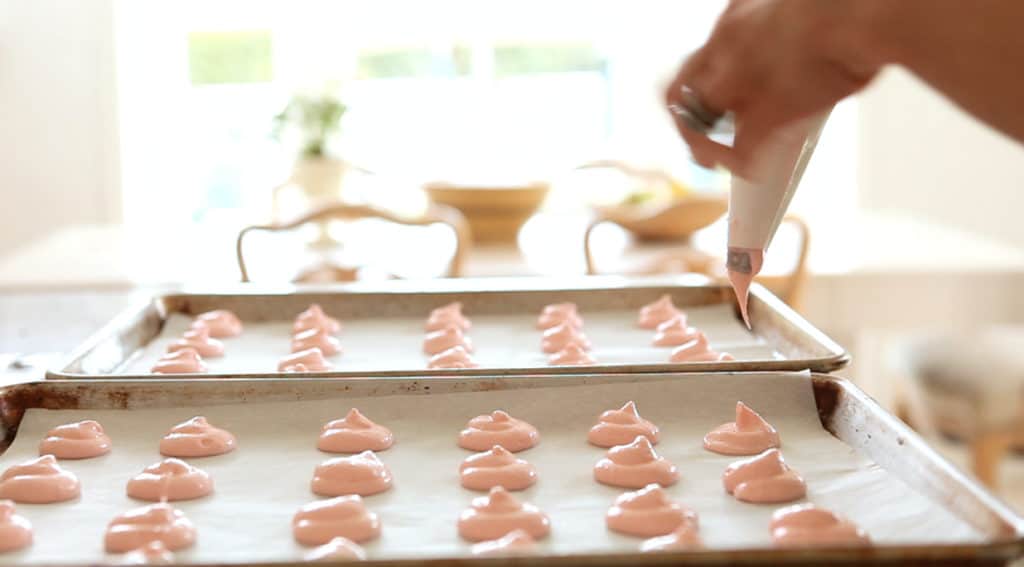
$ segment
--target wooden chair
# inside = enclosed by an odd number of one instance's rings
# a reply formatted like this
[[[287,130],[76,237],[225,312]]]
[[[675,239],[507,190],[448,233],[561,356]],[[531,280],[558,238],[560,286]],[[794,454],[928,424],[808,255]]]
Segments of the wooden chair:
[[[630,269],[630,275],[646,275],[690,272],[703,274],[725,282],[724,259],[694,248],[686,243],[667,249],[658,245],[658,251],[638,267]],[[809,226],[797,216],[787,215],[782,223],[793,228],[797,236],[796,253],[793,267],[789,272],[782,274],[765,274],[758,276],[757,281],[763,284],[789,305],[798,309],[807,277],[807,262],[811,240]],[[617,224],[613,219],[599,218],[590,223],[584,235],[584,251],[587,273],[592,275],[600,273],[596,265],[595,258],[591,243],[591,237],[595,228],[606,222]],[[645,245],[641,244],[635,247],[639,253]]]
[[[441,205],[432,205],[423,216],[413,217],[404,217],[391,212],[364,205],[332,204],[314,210],[292,221],[263,225],[254,225],[246,227],[239,232],[236,242],[236,254],[242,282],[250,282],[250,277],[243,249],[243,243],[246,236],[253,232],[273,232],[290,231],[308,224],[322,224],[331,220],[344,220],[377,219],[405,226],[424,226],[440,224],[450,227],[455,236],[455,250],[449,262],[445,273],[446,277],[460,277],[472,242],[467,222],[461,213],[453,208]],[[303,283],[334,281],[350,281],[356,279],[359,268],[323,264],[312,269],[303,271],[294,281]]]
[[[906,391],[898,402],[898,411],[906,421],[925,436],[945,436],[961,440],[967,444],[969,465],[976,478],[991,488],[998,488],[999,466],[1010,451],[1024,449],[1024,359],[1024,329],[1011,327],[995,327],[983,330],[973,330],[971,340],[965,340],[963,334],[933,336],[917,342],[904,350],[909,378],[903,386]]]

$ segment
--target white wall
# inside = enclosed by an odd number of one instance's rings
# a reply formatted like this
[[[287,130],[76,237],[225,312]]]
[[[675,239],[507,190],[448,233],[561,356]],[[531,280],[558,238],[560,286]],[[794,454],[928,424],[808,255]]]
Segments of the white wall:
[[[908,73],[898,70],[887,71],[860,99],[861,137],[859,178],[861,206],[872,209],[891,209],[913,211],[930,220],[942,222],[999,239],[1018,246],[1024,246],[1024,223],[1020,219],[1024,206],[1024,147],[976,121]]]
[[[67,1],[63,0],[0,0],[0,197],[0,253],[63,224],[115,221],[120,217],[114,65],[112,0]]]

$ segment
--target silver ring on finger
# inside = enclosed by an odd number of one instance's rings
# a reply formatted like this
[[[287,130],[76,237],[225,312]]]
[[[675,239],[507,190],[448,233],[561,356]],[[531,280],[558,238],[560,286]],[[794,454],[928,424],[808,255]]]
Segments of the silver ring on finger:
[[[698,93],[690,87],[683,86],[680,90],[680,104],[670,104],[668,108],[687,128],[705,134],[712,130],[724,114],[712,110],[704,103]]]

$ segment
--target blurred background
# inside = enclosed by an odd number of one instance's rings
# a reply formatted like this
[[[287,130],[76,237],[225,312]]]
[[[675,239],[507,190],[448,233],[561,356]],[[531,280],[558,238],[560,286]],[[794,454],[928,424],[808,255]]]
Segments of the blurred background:
[[[554,276],[697,272],[720,277],[728,174],[693,165],[661,102],[661,90],[687,52],[701,45],[724,1],[338,1],[0,0],[0,321],[0,354],[67,350],[133,297],[173,286],[230,284],[245,278],[264,283],[453,276]],[[891,69],[860,95],[835,108],[784,227],[771,248],[763,282],[852,352],[856,362],[844,373],[922,430],[966,441],[951,448],[991,483],[1024,487],[1024,467],[998,466],[1018,443],[1020,382],[1024,376],[1016,323],[1023,320],[1024,224],[1017,218],[1024,202],[1024,148],[979,124],[900,69]],[[251,230],[235,248],[240,231],[252,225],[286,230]],[[982,351],[964,346],[967,337],[982,337]]]

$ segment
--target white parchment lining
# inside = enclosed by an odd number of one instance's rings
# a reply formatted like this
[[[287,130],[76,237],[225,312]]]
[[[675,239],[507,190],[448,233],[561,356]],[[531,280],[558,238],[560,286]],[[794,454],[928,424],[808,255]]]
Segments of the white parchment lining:
[[[723,492],[719,474],[733,458],[711,454],[700,447],[703,433],[732,417],[735,403],[740,398],[762,413],[780,431],[785,459],[808,480],[810,501],[842,513],[862,525],[879,544],[980,541],[983,537],[961,520],[831,436],[820,425],[807,375],[747,375],[692,375],[630,383],[448,394],[410,395],[167,409],[28,411],[12,446],[0,459],[3,468],[36,455],[36,445],[49,427],[89,417],[100,421],[114,440],[113,453],[98,459],[62,462],[82,479],[84,492],[79,501],[50,505],[19,505],[19,511],[36,525],[36,543],[30,550],[3,557],[14,562],[96,562],[104,559],[102,541],[105,524],[116,514],[142,504],[124,496],[126,480],[158,459],[157,442],[169,427],[198,413],[237,434],[240,448],[229,455],[190,460],[213,475],[216,493],[204,499],[177,504],[198,527],[198,544],[178,557],[191,562],[246,562],[299,559],[305,550],[291,539],[290,520],[298,506],[315,499],[308,486],[315,465],[328,457],[314,448],[321,424],[356,407],[395,432],[396,446],[379,454],[395,475],[393,490],[366,498],[367,505],[382,517],[383,537],[365,547],[371,557],[381,558],[465,555],[470,547],[456,535],[455,518],[477,493],[460,488],[456,472],[460,461],[470,453],[455,446],[456,435],[469,418],[500,407],[537,425],[542,435],[541,445],[520,454],[539,468],[539,483],[519,495],[550,514],[553,534],[540,545],[544,553],[635,551],[640,541],[606,531],[603,514],[620,490],[593,482],[591,468],[604,451],[586,444],[585,433],[600,412],[634,399],[643,415],[662,427],[662,441],[656,449],[679,466],[683,479],[668,493],[699,512],[702,536],[711,549],[769,545],[768,520],[775,507],[739,503]]]
[[[422,351],[424,318],[347,319],[339,336],[344,352],[328,359],[338,371],[411,371],[425,368],[427,357]],[[470,315],[473,325],[468,333],[476,349],[473,355],[482,368],[524,368],[548,366],[547,356],[540,351],[541,332],[535,328],[536,315]],[[592,353],[601,364],[652,363],[661,364],[669,362],[671,348],[651,346],[654,331],[635,327],[636,312],[631,310],[584,312],[586,334],[593,344]],[[246,323],[242,336],[225,340],[226,352],[224,357],[204,359],[211,373],[276,372],[279,359],[290,353],[291,322],[266,323]],[[713,349],[728,352],[741,361],[774,360],[784,358],[761,339],[744,328],[728,304],[686,308],[689,324],[705,331]],[[157,359],[165,353],[167,345],[180,337],[192,320],[182,314],[171,314],[160,335],[120,369],[119,374],[147,374]]]

